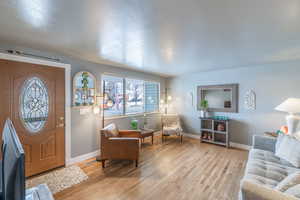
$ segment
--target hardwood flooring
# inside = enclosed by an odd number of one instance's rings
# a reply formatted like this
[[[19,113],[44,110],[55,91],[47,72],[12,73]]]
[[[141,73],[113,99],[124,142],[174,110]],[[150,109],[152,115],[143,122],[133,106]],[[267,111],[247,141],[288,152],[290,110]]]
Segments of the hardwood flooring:
[[[129,161],[115,161],[108,163],[105,169],[101,169],[101,163],[96,162],[94,158],[78,164],[90,178],[86,181],[73,187],[65,190],[55,195],[55,200],[156,200],[238,200],[239,181],[243,175],[248,153],[247,151],[235,149],[227,149],[223,147],[210,144],[200,143],[198,140],[185,137],[181,145],[179,138],[170,137],[162,145],[160,136],[155,136],[154,141],[154,145],[150,145],[150,138],[145,139],[145,144],[142,145],[140,157],[139,167],[136,169],[134,163]]]

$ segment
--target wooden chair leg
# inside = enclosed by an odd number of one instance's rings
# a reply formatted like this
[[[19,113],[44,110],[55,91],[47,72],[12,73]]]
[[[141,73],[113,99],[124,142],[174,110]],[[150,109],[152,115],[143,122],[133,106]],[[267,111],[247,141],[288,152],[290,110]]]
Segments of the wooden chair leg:
[[[136,161],[136,167],[138,167],[138,158]]]
[[[152,144],[153,146],[154,137],[152,134]]]
[[[102,168],[105,168],[105,160],[100,161],[102,162]]]
[[[181,140],[180,138],[182,144],[183,140],[183,135],[181,135]]]

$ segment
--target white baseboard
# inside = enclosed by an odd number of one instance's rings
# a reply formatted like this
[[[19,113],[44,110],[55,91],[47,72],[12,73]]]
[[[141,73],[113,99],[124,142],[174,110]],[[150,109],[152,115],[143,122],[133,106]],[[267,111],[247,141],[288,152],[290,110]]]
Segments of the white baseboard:
[[[238,143],[230,142],[230,146],[236,148],[240,149],[247,150],[249,151],[252,147],[248,145]],[[192,134],[184,133],[185,136],[196,139],[200,139],[200,135]]]
[[[230,142],[230,146],[233,147],[240,149],[241,149],[249,151],[252,147],[252,146],[247,145],[238,143]]]
[[[69,160],[67,160],[66,164],[67,166],[78,163],[78,162],[82,162],[83,161],[97,156],[100,155],[100,150],[98,150],[96,151],[82,155],[72,158]]]
[[[184,137],[185,136],[196,139],[200,139],[200,135],[192,134],[184,133]]]

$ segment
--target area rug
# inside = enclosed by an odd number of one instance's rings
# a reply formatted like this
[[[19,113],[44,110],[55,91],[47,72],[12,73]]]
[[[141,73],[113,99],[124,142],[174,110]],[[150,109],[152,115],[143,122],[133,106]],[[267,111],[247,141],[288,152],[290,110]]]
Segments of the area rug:
[[[53,194],[57,193],[65,189],[72,187],[72,186],[80,183],[88,179],[88,176],[82,171],[80,167],[76,166],[71,166],[61,169],[55,170],[46,174],[37,177],[31,178],[26,181],[26,188],[29,188],[34,187],[40,184],[47,184],[52,193]]]

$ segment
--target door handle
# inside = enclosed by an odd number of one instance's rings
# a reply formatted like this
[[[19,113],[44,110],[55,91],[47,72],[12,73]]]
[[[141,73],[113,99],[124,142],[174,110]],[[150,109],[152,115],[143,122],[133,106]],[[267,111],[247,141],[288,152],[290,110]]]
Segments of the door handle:
[[[61,123],[56,126],[58,128],[64,127],[64,123]]]

